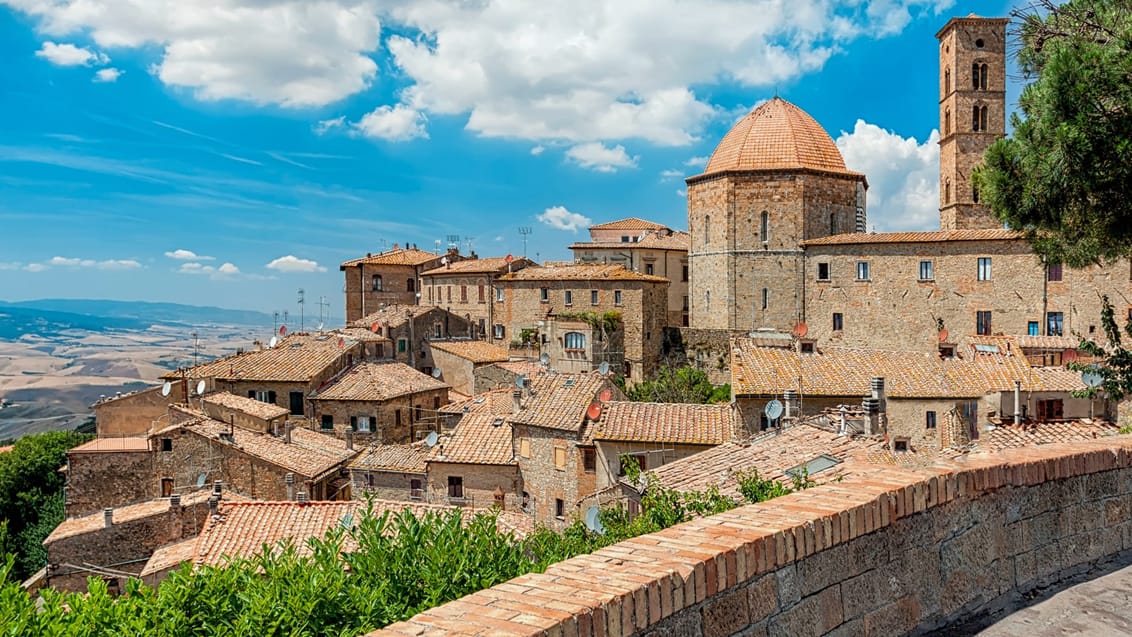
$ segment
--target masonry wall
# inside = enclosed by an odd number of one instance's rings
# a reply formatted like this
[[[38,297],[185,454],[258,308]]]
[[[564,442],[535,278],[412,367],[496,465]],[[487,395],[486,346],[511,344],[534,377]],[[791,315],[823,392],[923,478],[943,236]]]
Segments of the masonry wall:
[[[614,441],[597,441],[595,445],[596,451],[596,479],[595,486],[598,491],[618,482],[621,465],[621,455],[626,454],[644,458],[644,469],[650,470],[711,448],[713,445],[700,445],[649,443]]]
[[[1022,391],[1020,398],[1023,413],[1028,419],[1037,420],[1039,413],[1038,401],[1060,400],[1063,406],[1062,419],[1103,418],[1114,418],[1115,410],[1106,399],[1074,398],[1070,392],[1030,392]],[[1000,392],[988,398],[992,407],[1000,417],[1007,419],[1013,418],[1014,410],[1014,392]]]
[[[578,515],[578,504],[583,497],[593,492],[594,476],[584,471],[581,453],[576,436],[570,432],[512,424],[514,449],[523,483],[520,488],[529,494],[531,510],[536,522],[557,529],[563,528]],[[557,446],[565,450],[565,466],[561,468],[555,466],[554,450]],[[524,457],[521,452],[521,442],[522,438],[530,438],[530,457]],[[555,514],[556,499],[563,499],[564,507],[563,516],[559,518]]]
[[[573,248],[575,260],[580,263],[602,263],[621,264],[630,270],[662,277],[669,279],[666,327],[680,327],[689,325],[689,277],[685,277],[685,269],[689,263],[687,252],[682,250],[666,250],[642,248],[633,243],[624,243],[615,248]],[[616,236],[611,241],[618,241],[622,231],[613,231]],[[594,241],[598,241],[597,237],[592,237]]]
[[[460,275],[455,274],[449,275],[440,274],[423,277],[422,304],[435,305],[461,316],[469,316],[476,327],[474,337],[484,337],[490,324],[491,302],[493,292],[492,277],[484,273],[467,273]],[[483,329],[479,329],[482,321]]]
[[[886,402],[887,408],[887,431],[890,439],[907,438],[911,450],[921,450],[938,449],[944,446],[942,433],[946,425],[945,418],[950,411],[957,410],[961,414],[963,405],[969,403],[977,403],[977,399],[900,399],[888,398]],[[927,416],[927,412],[935,412],[935,425],[929,429]]]
[[[448,389],[413,392],[411,399],[408,394],[383,401],[312,400],[313,412],[307,428],[345,440],[346,431],[352,431],[356,445],[405,443],[416,441],[415,432],[436,430],[436,408],[448,403]],[[370,418],[370,433],[351,429],[351,417],[366,416]],[[332,429],[323,427],[323,416],[332,416]]]
[[[710,381],[714,384],[731,384],[730,358],[730,339],[734,336],[746,333],[723,330],[687,328],[666,329],[662,350],[662,362],[674,366],[690,365],[707,373]]]
[[[161,396],[162,386],[158,386],[92,406],[96,421],[96,431],[100,437],[129,436],[145,435],[156,421],[166,414],[169,405],[182,400],[181,388],[175,385],[169,396]]]
[[[496,495],[501,493],[503,501],[501,506],[502,510],[517,511],[521,504],[522,482],[517,465],[497,465],[463,464],[429,461],[428,466],[428,501],[435,503],[474,507],[479,510],[499,505]],[[448,480],[450,476],[462,478],[464,499],[453,499],[448,497]]]
[[[510,371],[497,365],[492,364],[476,367],[473,372],[474,380],[474,388],[473,395],[492,390],[501,387],[512,387],[517,375]]]
[[[369,471],[362,469],[351,469],[352,491],[355,495],[355,499],[363,499],[366,493],[376,498],[384,500],[407,501],[418,499],[413,497],[411,480],[420,480],[421,489],[419,499],[427,498],[427,477],[425,473],[420,474],[388,471]]]
[[[1077,574],[1132,549],[1132,438],[1120,436],[1090,442],[1015,449],[915,471],[878,467],[875,471],[635,538],[440,606],[371,635],[468,635],[483,631],[530,635],[542,634],[597,635],[807,635],[811,634],[904,635],[950,626],[984,612],[1021,603],[1030,592]]]
[[[67,481],[65,489],[65,517],[76,517],[99,511],[107,507],[116,507],[160,496],[160,484],[154,477],[154,454],[148,451],[130,452],[72,452],[68,452]]]
[[[429,348],[435,368],[440,369],[442,373],[440,380],[446,383],[455,391],[467,395],[475,394],[474,377],[476,365],[470,361],[445,351],[438,349]]]

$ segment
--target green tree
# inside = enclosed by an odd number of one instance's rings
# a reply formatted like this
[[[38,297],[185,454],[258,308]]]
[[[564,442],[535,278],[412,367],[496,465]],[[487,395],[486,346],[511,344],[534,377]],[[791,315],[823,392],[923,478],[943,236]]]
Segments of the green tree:
[[[689,366],[679,367],[664,366],[660,369],[653,379],[641,382],[625,389],[630,400],[640,402],[696,403],[700,404],[725,403],[731,400],[731,387],[727,384],[715,386],[711,383],[706,372]]]
[[[1132,14],[1127,3],[1110,0],[1037,0],[1028,8],[1014,13],[1021,44],[1017,57],[1022,76],[1029,81],[1018,101],[1022,116],[1012,115],[1013,135],[991,145],[973,179],[982,197],[996,215],[1012,227],[1025,232],[1037,251],[1053,261],[1077,267],[1132,254],[1132,197],[1127,196],[1132,180]]]

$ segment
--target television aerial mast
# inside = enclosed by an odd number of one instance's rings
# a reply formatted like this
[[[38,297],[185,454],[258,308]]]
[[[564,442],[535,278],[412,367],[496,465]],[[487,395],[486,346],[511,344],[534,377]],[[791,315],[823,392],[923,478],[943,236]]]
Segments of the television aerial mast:
[[[527,256],[527,248],[528,236],[532,234],[533,230],[531,227],[528,226],[518,227],[518,233],[521,235],[524,249],[523,254],[525,259]]]
[[[298,298],[297,302],[300,307],[300,330],[301,332],[305,331],[305,290],[300,288],[298,291]]]

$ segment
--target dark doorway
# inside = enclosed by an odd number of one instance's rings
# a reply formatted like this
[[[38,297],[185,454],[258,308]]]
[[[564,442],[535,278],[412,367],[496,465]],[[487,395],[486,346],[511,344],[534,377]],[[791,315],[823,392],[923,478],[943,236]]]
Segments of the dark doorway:
[[[289,395],[290,411],[291,415],[304,415],[304,394],[301,392],[296,392],[292,391]]]

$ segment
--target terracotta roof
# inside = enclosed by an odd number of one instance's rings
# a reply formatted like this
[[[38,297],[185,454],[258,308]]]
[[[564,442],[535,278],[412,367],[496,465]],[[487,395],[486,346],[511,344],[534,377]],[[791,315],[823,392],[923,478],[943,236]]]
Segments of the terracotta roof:
[[[508,416],[508,420],[513,423],[568,431],[579,432],[586,417],[586,409],[596,398],[601,389],[611,387],[618,398],[620,393],[600,375],[596,373],[583,373],[579,374],[559,374],[540,376],[532,379],[532,393],[521,401],[522,407],[519,411]]]
[[[0,446],[0,454],[6,453],[13,450],[14,449],[14,445],[3,445],[5,446]]]
[[[358,452],[347,450],[344,441],[301,427],[294,428],[291,432],[291,443],[285,442],[284,438],[236,427],[200,415],[198,418],[181,423],[177,427],[212,440],[220,440],[222,444],[229,444],[248,455],[265,461],[302,476],[314,478],[345,463]],[[232,433],[233,443],[224,442],[220,436]]]
[[[995,426],[991,429],[983,429],[974,443],[972,451],[992,452],[1010,448],[1043,444],[1077,442],[1118,434],[1120,427],[1108,421],[1084,419],[1075,421],[1037,423],[1032,421],[1015,427],[1012,423]]]
[[[147,437],[130,436],[132,437],[113,437],[97,438],[72,448],[66,453],[94,453],[117,452],[132,452],[149,451],[149,443]]]
[[[139,574],[142,578],[179,567],[183,563],[191,561],[196,555],[196,548],[200,536],[194,536],[187,539],[160,547],[154,551]]]
[[[496,465],[515,465],[511,427],[502,416],[485,412],[464,414],[449,439],[433,448],[433,452],[429,457],[429,462]]]
[[[386,401],[390,399],[412,393],[437,390],[447,388],[447,384],[402,363],[401,362],[363,362],[357,364],[309,396],[313,400]]]
[[[546,368],[536,361],[532,360],[511,360],[513,361],[499,362],[494,364],[505,370],[517,375],[526,375],[532,378],[538,375],[547,374]]]
[[[433,311],[445,311],[438,306],[401,304],[389,304],[351,323],[351,327],[370,329],[374,323],[387,324],[391,327],[397,327],[406,323],[409,316],[416,318],[427,314]]]
[[[382,342],[386,343],[391,342],[391,339],[382,336],[373,332],[370,328],[371,323],[364,327],[349,327],[336,330],[332,333],[336,336],[359,342]]]
[[[462,341],[429,341],[429,347],[440,350],[475,363],[489,363],[504,362],[509,359],[509,351],[502,347],[479,340],[466,340]]]
[[[630,217],[622,219],[593,225],[588,228],[591,230],[657,230],[668,229],[662,224],[634,217]]]
[[[438,259],[446,255],[411,249],[397,249],[378,253],[348,261],[341,264],[340,269],[362,264],[371,265],[390,265],[419,266]]]
[[[289,415],[289,410],[274,404],[262,402],[257,400],[232,394],[228,392],[216,392],[202,396],[202,401],[206,404],[213,404],[250,415],[260,419],[269,420]]]
[[[601,242],[577,242],[568,247],[573,250],[582,249],[617,249],[621,250],[644,249],[652,249],[686,251],[690,249],[690,234],[682,231],[675,231],[670,234],[648,231],[638,241],[629,243],[609,241]]]
[[[498,415],[507,415],[513,411],[513,402],[512,395],[513,385],[500,388],[472,396],[460,401],[454,402],[441,406],[439,410],[441,413],[452,414],[475,413],[488,413]]]
[[[886,378],[886,396],[894,398],[954,397],[973,398],[996,392],[1014,390],[1014,380],[1021,380],[1024,391],[1069,391],[1083,387],[1078,377],[1056,368],[1032,368],[1025,357],[1012,353],[978,353],[965,358],[942,359],[934,353],[825,347],[812,354],[801,354],[791,349],[752,346],[747,340],[740,338],[732,342],[732,387],[737,395],[776,395],[793,388],[805,396],[842,396],[863,397],[870,392],[870,379],[877,375]]]
[[[851,233],[834,235],[802,241],[802,246],[843,245],[891,243],[926,243],[960,241],[977,241],[1022,240],[1022,233],[1004,229],[975,229],[967,230],[909,232],[877,233]]]
[[[104,513],[99,511],[94,513],[66,519],[58,525],[44,541],[44,545],[66,538],[105,529]],[[170,498],[165,497],[113,508],[112,522],[116,525],[138,520],[164,513],[170,509]],[[205,503],[212,494],[212,487],[209,487],[181,495],[181,506],[190,506]],[[221,501],[247,502],[247,499],[224,488],[221,495]]]
[[[731,171],[764,170],[789,170],[806,169],[857,175],[846,168],[842,155],[828,133],[805,111],[781,98],[775,97],[757,107],[732,127],[715,149],[704,170],[704,175]]]
[[[649,442],[676,444],[718,445],[733,439],[738,431],[739,425],[734,411],[729,404],[715,405],[611,401],[604,404],[601,416],[591,436],[594,440]]]
[[[350,463],[350,469],[426,474],[426,461],[432,450],[422,442],[408,444],[383,444],[375,445],[369,448]]]
[[[1065,336],[1038,336],[1020,335],[1013,338],[1018,347],[1028,349],[1071,350],[1077,350],[1080,345],[1080,339],[1075,337]]]
[[[571,264],[543,267],[531,267],[515,272],[500,276],[499,281],[536,281],[569,280],[589,281],[600,280],[630,280],[652,282],[669,282],[665,278],[627,270],[624,266],[617,264]]]
[[[285,337],[273,348],[258,349],[226,357],[191,368],[187,371],[187,377],[194,379],[212,378],[227,380],[297,382],[308,382],[335,364],[350,351],[350,347],[338,348],[338,338],[327,334],[316,334],[295,333]],[[161,377],[165,379],[174,380],[181,378],[179,372],[170,372]]]
[[[490,257],[464,260],[451,263],[423,272],[421,277],[466,274],[501,274],[507,272],[509,268],[519,269],[532,265],[534,262],[524,257],[512,257],[509,262],[507,257]]]

